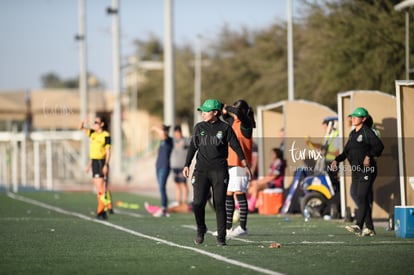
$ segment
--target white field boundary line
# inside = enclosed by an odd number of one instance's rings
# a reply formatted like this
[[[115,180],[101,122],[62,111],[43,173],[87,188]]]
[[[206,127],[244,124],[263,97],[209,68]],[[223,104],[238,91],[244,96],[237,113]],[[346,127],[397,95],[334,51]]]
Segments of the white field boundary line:
[[[302,241],[300,242],[293,242],[287,243],[285,244],[292,245],[310,245],[321,244],[332,245],[345,244],[348,242],[338,241]],[[405,241],[401,240],[398,240],[394,241],[371,241],[372,244],[414,244],[414,240],[407,240]],[[249,243],[259,243],[257,244],[272,243],[276,241],[253,241],[246,238],[242,238],[232,237],[234,238],[229,238],[227,239],[228,241],[235,240],[242,242]],[[181,227],[189,229],[196,230],[196,226],[192,225],[182,225]],[[206,233],[212,234],[213,232],[214,231],[209,231]]]
[[[73,216],[81,219],[98,223],[130,234],[136,236],[147,239],[151,240],[170,246],[188,250],[207,256],[216,260],[220,261],[240,267],[252,270],[261,273],[265,274],[278,275],[283,274],[278,272],[248,264],[235,260],[230,259],[214,253],[209,252],[196,248],[188,246],[181,245],[162,239],[144,234],[129,229],[121,226],[116,225],[106,221],[98,220],[79,213],[68,211],[61,208],[57,207],[38,201],[18,195],[14,193],[7,193],[7,196],[13,199],[17,200],[41,207],[60,213],[66,215]]]
[[[265,243],[272,243],[276,241],[253,241],[245,238],[241,238],[233,237],[231,238],[227,238],[228,241],[235,240],[242,242],[249,243],[256,243],[260,244]],[[301,241],[303,242],[298,242],[288,243],[291,244],[343,244],[346,242],[342,242],[324,241],[313,242],[309,241]],[[182,225],[182,227],[190,229],[196,230],[196,226],[190,225]],[[208,231],[208,233],[212,234],[213,233],[212,231]]]
[[[126,211],[120,210],[117,208],[116,207],[116,212],[114,213],[119,214],[120,214],[129,216],[137,218],[142,218],[142,215],[141,214],[133,213]]]

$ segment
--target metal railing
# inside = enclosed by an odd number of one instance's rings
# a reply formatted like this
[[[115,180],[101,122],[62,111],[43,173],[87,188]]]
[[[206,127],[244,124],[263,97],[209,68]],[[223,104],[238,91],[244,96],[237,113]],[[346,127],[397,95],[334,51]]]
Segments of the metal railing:
[[[0,187],[17,193],[20,188],[26,188],[30,187],[39,190],[54,190],[55,184],[63,184],[86,179],[86,173],[80,173],[84,168],[86,164],[81,163],[80,151],[81,141],[84,134],[80,131],[48,131],[46,132],[34,132],[27,136],[23,133],[11,132],[0,132]]]

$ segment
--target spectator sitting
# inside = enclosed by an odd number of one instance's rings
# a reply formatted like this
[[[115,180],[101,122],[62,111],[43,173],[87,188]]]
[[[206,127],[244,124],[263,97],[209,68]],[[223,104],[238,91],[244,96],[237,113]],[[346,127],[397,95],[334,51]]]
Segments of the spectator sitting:
[[[260,179],[250,181],[250,185],[247,193],[250,195],[249,204],[249,211],[253,213],[256,208],[256,202],[258,197],[258,193],[263,190],[269,188],[284,188],[283,184],[284,182],[284,178],[286,165],[285,161],[283,157],[283,152],[278,148],[273,148],[271,151],[271,158],[272,162],[270,166],[268,175]]]

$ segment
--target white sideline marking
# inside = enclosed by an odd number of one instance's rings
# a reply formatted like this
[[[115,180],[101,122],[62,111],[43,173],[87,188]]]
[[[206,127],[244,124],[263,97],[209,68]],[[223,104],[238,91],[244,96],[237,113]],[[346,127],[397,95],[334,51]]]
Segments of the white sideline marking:
[[[303,241],[299,243],[302,244],[343,244],[346,242],[342,242],[324,241]],[[248,243],[272,243],[272,241],[254,241],[243,238],[239,238],[233,237],[235,238],[229,238],[226,240],[235,240]],[[196,230],[196,226],[190,225],[182,225],[182,227],[191,229]],[[212,231],[208,231],[208,233],[212,234],[213,233]],[[295,243],[289,243],[292,244],[297,244]]]
[[[343,244],[346,242],[342,242],[326,241],[302,241],[301,244]]]
[[[347,242],[339,241],[303,241],[299,242],[293,242],[287,243],[285,244],[292,245],[299,245],[297,244],[303,245],[324,244],[331,245],[340,244],[344,244]],[[414,244],[414,241],[408,240],[404,240],[406,241],[373,241],[370,243],[377,244],[405,244],[409,243]],[[245,238],[229,238],[226,240],[235,240],[247,243],[261,243],[259,244],[266,243],[272,243],[275,241],[255,241],[249,240]],[[196,230],[196,226],[192,225],[181,225],[181,227],[190,229],[195,230]],[[211,234],[214,232],[209,230],[207,233]]]
[[[116,208],[116,212],[114,213],[120,213],[118,214],[126,215],[137,218],[141,218],[142,216],[142,215],[134,213],[129,212],[121,210],[120,210]]]
[[[129,229],[121,226],[116,225],[106,221],[98,220],[82,214],[65,210],[61,208],[57,207],[38,201],[18,195],[14,193],[8,192],[7,196],[13,199],[21,201],[45,208],[59,213],[72,216],[77,217],[81,219],[98,223],[130,234],[136,236],[151,240],[171,246],[180,248],[190,250],[217,260],[248,269],[265,274],[278,275],[283,273],[277,272],[267,269],[248,264],[227,258],[220,255],[205,251],[197,248],[181,245],[155,237],[143,234]]]
[[[374,241],[371,243],[384,244],[405,244],[409,243],[414,244],[414,241],[406,240],[408,241]]]

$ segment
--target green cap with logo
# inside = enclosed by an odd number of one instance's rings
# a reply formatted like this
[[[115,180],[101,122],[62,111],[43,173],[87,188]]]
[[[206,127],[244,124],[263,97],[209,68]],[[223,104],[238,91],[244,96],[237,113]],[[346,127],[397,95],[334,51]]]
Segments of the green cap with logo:
[[[369,115],[367,110],[365,108],[361,107],[358,107],[348,116],[353,117],[367,117]]]
[[[218,100],[214,99],[208,99],[198,108],[197,109],[198,111],[209,112],[215,110],[221,111],[222,107],[222,105]]]

